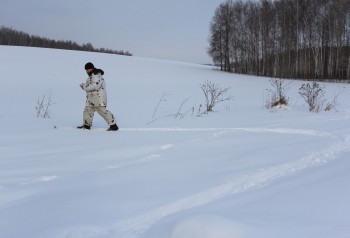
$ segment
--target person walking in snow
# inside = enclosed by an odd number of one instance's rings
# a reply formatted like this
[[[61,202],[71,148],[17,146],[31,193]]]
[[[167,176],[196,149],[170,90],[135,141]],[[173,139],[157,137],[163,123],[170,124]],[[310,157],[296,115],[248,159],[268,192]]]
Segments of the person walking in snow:
[[[98,69],[94,67],[94,66],[91,62],[85,63],[85,70],[89,77],[87,79],[85,85],[84,83],[80,84],[82,90],[86,91],[86,103],[83,115],[83,125],[76,128],[81,129],[90,129],[93,121],[94,113],[97,112],[101,115],[109,126],[108,131],[116,131],[119,129],[116,123],[115,118],[111,112],[106,109],[107,105],[107,96],[105,82],[103,77],[104,73],[103,69]]]

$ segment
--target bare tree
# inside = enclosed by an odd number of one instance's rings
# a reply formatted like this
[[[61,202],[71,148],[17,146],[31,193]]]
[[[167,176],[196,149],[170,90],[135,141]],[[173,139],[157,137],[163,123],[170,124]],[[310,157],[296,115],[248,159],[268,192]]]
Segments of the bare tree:
[[[218,7],[212,20],[209,40],[210,44],[208,52],[215,64],[220,65],[222,70],[239,73],[259,75],[280,78],[298,78],[318,80],[350,79],[350,0],[274,0],[246,1],[225,1]]]
[[[93,47],[92,43],[88,43],[80,45],[75,42],[69,41],[57,41],[42,37],[30,35],[21,31],[14,30],[10,28],[4,26],[0,26],[0,45],[28,46],[31,47],[52,48],[72,50],[85,51],[98,52],[121,55],[132,56],[132,54],[127,51],[126,52],[122,51],[107,49],[102,48],[98,49]]]
[[[232,0],[228,0],[224,3],[220,4],[220,6],[216,9],[215,14],[210,25],[210,30],[211,34],[209,40],[210,46],[208,50],[208,53],[212,58],[215,64],[220,65],[221,70],[231,72],[232,57],[230,48],[232,40],[231,41],[233,27],[232,14]]]

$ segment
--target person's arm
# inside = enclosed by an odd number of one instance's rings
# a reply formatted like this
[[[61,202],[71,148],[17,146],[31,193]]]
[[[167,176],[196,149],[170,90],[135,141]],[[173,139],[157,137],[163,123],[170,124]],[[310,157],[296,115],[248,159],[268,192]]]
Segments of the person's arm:
[[[88,92],[95,91],[99,90],[101,88],[102,84],[101,80],[101,75],[99,74],[93,74],[91,79],[90,80],[91,83],[87,84],[81,84],[81,88],[86,91]]]

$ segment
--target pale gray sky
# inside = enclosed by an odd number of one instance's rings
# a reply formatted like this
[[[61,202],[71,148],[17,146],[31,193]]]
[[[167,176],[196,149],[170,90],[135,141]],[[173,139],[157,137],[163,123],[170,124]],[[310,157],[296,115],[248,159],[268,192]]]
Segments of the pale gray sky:
[[[57,40],[71,40],[80,44],[90,42],[96,47],[103,47],[118,50],[128,50],[136,56],[166,59],[199,63],[212,63],[211,59],[207,54],[209,30],[209,25],[216,9],[224,0],[146,0],[142,1],[128,0],[102,0],[98,1],[84,0],[0,0],[1,5],[0,12],[0,24],[18,30],[32,34]]]

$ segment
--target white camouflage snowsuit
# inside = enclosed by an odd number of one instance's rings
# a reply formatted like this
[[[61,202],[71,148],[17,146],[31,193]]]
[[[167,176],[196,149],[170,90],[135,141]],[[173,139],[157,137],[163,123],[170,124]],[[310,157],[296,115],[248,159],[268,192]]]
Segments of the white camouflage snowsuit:
[[[107,96],[105,82],[103,77],[104,71],[100,69],[94,69],[94,71],[90,74],[84,85],[83,83],[82,89],[86,91],[86,102],[85,109],[83,115],[84,125],[91,126],[93,119],[95,110],[97,112],[104,118],[108,125],[112,125],[116,123],[115,119],[112,113],[106,109],[107,103]]]

